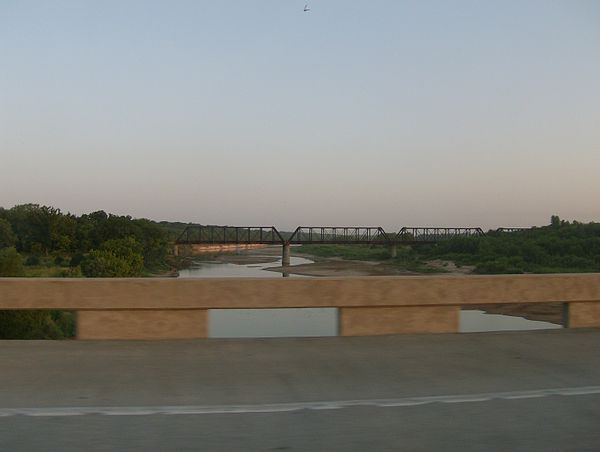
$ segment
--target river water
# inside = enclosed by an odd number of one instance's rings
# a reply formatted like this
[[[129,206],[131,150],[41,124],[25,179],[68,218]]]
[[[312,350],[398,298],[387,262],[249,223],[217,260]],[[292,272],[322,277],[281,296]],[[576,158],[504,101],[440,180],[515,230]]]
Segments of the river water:
[[[209,311],[209,337],[218,338],[281,337],[299,337],[332,336],[339,335],[338,308],[287,308],[285,309],[213,309]],[[282,273],[265,270],[270,267],[280,267],[282,260],[270,255],[261,255],[259,250],[252,253],[252,257],[267,260],[272,257],[273,261],[264,263],[238,264],[216,261],[197,261],[190,268],[181,270],[179,277],[184,278],[244,277],[261,278],[282,278]],[[534,321],[519,317],[496,314],[490,314],[477,310],[461,310],[459,332],[510,331],[562,328],[550,322]],[[291,266],[314,263],[309,259],[291,256]],[[291,278],[308,277],[290,274]]]
[[[213,309],[209,311],[209,337],[218,338],[264,337],[297,337],[336,336],[338,332],[338,310],[334,308],[287,308],[283,309]],[[267,263],[237,264],[215,261],[211,262],[199,261],[189,268],[180,271],[180,278],[239,277],[282,278],[282,273],[265,270],[267,268],[281,266],[281,259],[256,252],[251,255],[260,259],[273,257],[273,261]],[[310,264],[314,261],[304,258],[291,256],[290,265]],[[289,274],[293,278],[306,278],[307,276]]]

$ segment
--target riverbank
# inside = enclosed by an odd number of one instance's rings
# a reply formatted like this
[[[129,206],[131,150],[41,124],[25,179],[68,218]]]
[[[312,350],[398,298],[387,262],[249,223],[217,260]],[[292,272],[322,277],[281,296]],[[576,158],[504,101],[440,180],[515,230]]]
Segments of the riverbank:
[[[371,276],[400,276],[419,275],[420,273],[405,270],[381,263],[369,261],[346,260],[339,258],[320,258],[304,254],[303,257],[310,259],[315,259],[315,263],[297,265],[286,267],[279,266],[266,268],[265,270],[275,272],[306,276],[315,277],[334,277],[338,276],[342,277]]]
[[[359,276],[383,276],[406,275],[417,275],[421,273],[407,271],[395,266],[384,263],[373,261],[350,260],[333,257],[322,257],[305,253],[298,253],[299,247],[292,246],[292,255],[298,255],[314,262],[284,267],[278,265],[264,268],[265,271],[312,277]],[[282,250],[280,246],[268,246],[255,250],[236,250],[221,254],[208,256],[198,256],[200,260],[240,265],[255,265],[273,263],[281,259]]]
[[[353,260],[346,255],[339,256],[322,254],[323,247],[291,246],[291,254],[314,262],[284,267],[279,265],[265,268],[267,271],[312,277],[389,276],[415,276],[436,273],[441,273],[451,275],[463,275],[472,274],[474,267],[457,265],[453,262],[438,259],[424,262],[416,262],[408,264],[403,261],[397,261],[386,256],[387,250],[380,248],[368,248],[360,245],[353,255],[362,258]],[[218,262],[227,264],[244,265],[255,265],[275,262],[281,259],[282,246],[264,246],[258,249],[232,249],[219,253],[206,253],[185,257],[188,267],[195,261]],[[330,252],[335,247],[328,247],[325,252]],[[311,250],[318,251],[313,254]]]

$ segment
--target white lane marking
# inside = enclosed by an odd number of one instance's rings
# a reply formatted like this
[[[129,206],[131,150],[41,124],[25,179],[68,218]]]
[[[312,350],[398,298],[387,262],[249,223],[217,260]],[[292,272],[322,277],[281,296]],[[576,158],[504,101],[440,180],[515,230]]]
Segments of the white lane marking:
[[[107,407],[49,407],[27,408],[0,408],[0,417],[22,416],[47,417],[81,416],[86,415],[122,416],[173,415],[204,415],[227,414],[272,413],[292,412],[303,410],[332,410],[356,407],[404,407],[417,406],[435,403],[469,403],[484,402],[492,400],[512,400],[536,398],[555,396],[575,396],[600,394],[600,386],[589,386],[503,392],[496,392],[472,394],[432,396],[378,399],[324,401],[316,401],[289,403],[226,405],[139,406]]]

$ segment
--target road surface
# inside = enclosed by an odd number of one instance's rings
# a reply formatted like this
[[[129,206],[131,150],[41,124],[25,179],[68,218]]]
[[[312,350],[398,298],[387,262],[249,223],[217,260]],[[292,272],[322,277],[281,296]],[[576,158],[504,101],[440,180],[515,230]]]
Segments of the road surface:
[[[0,341],[0,451],[219,450],[315,451],[388,450],[527,451],[600,450],[600,330],[557,330],[529,332],[393,336],[365,338],[343,338],[142,342]]]

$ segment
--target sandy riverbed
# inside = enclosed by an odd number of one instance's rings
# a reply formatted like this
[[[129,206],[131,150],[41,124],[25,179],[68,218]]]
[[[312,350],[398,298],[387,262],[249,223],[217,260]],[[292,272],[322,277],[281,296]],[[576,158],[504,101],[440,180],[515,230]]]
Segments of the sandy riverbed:
[[[296,256],[315,261],[311,263],[295,265],[286,268],[279,266],[268,267],[264,270],[269,271],[315,277],[360,276],[418,275],[418,273],[404,271],[394,266],[380,262],[348,260],[337,258],[323,258],[305,254],[296,254]],[[266,247],[258,250],[221,254],[213,259],[220,262],[242,265],[262,264],[272,262],[281,256],[281,247]]]

